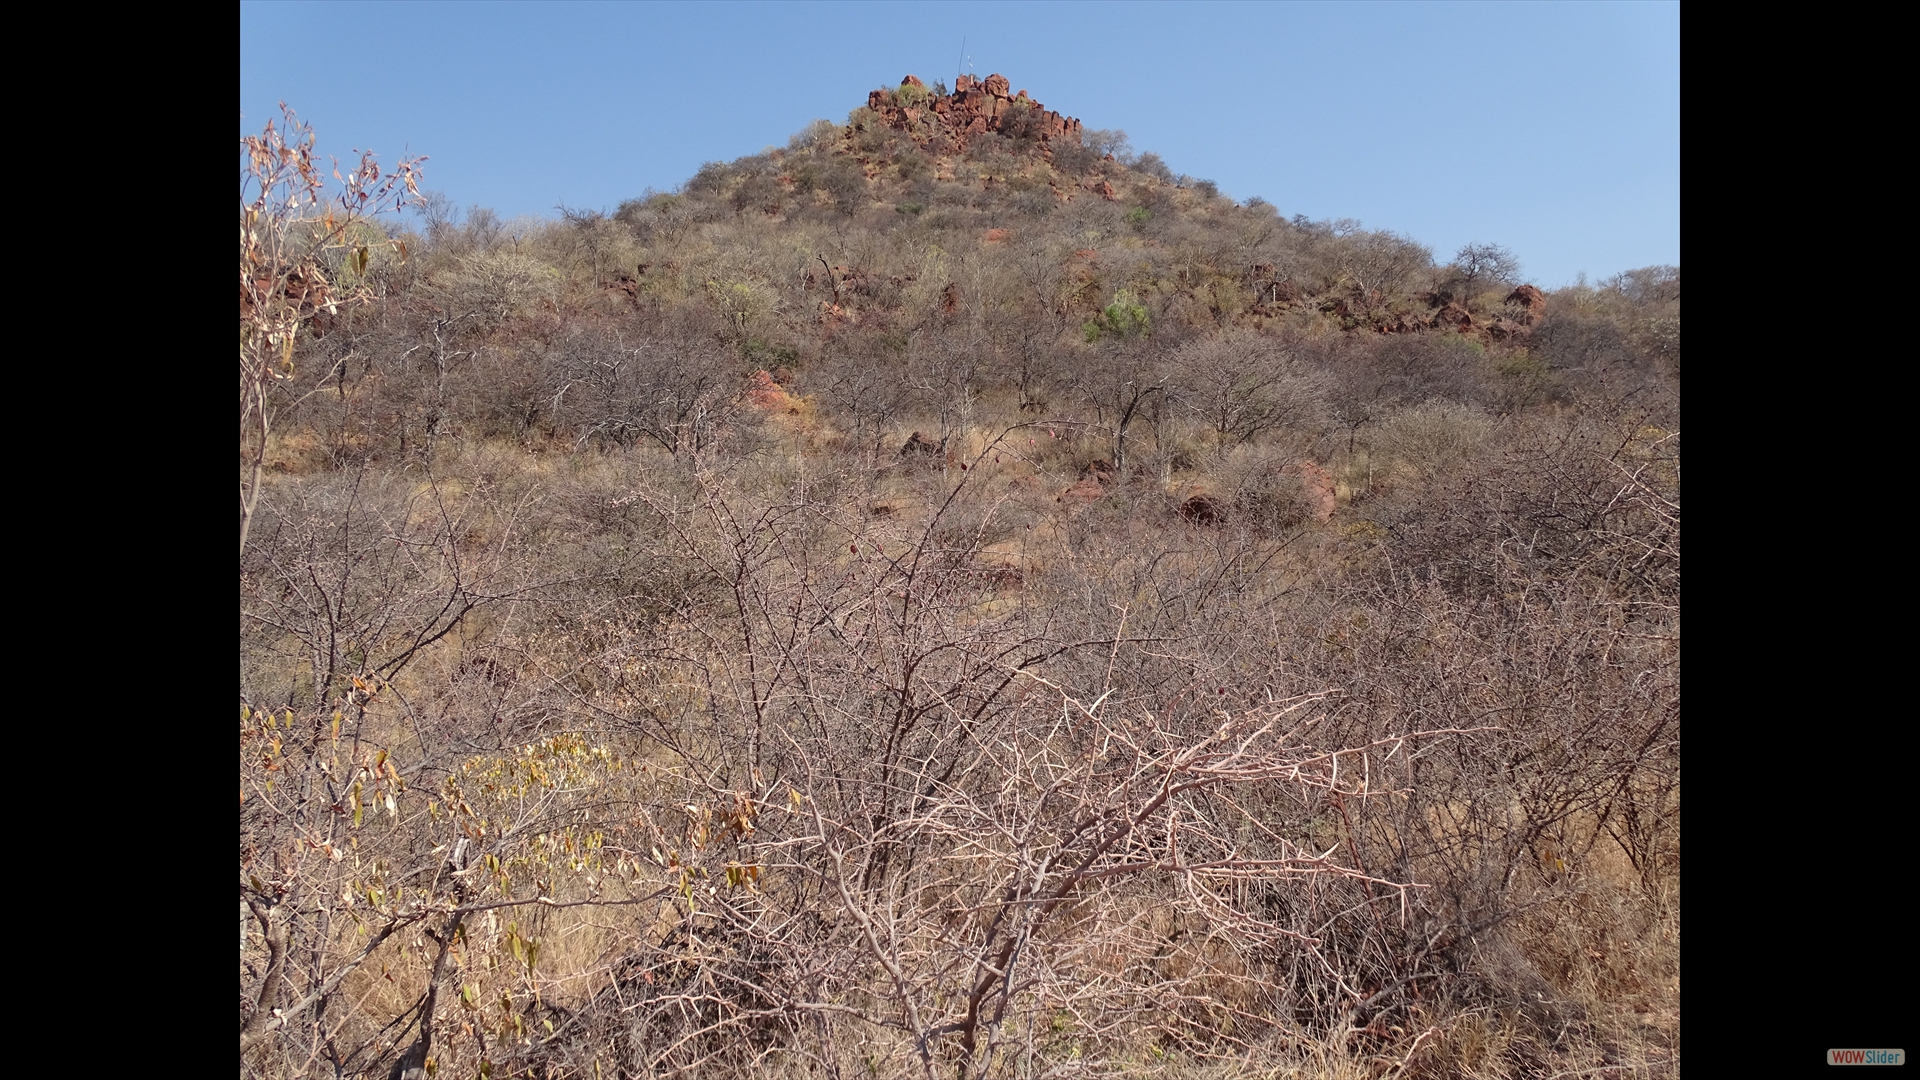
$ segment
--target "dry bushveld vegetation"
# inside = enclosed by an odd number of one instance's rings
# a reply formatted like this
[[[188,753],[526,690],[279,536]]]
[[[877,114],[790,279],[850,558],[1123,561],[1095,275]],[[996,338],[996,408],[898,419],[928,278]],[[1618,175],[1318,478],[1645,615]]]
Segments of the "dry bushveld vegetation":
[[[429,200],[418,231],[381,230],[375,213],[411,198],[413,173],[358,172],[360,202],[334,201],[297,167],[309,136],[291,120],[259,140],[242,202],[240,1014],[243,1077],[1666,1076],[1678,1075],[1679,663],[1678,270],[1660,267],[1530,300],[1485,248],[1443,267],[1411,240],[1243,207],[1100,131],[1070,145],[987,134],[963,146],[883,125],[866,109],[616,212],[510,223]]]

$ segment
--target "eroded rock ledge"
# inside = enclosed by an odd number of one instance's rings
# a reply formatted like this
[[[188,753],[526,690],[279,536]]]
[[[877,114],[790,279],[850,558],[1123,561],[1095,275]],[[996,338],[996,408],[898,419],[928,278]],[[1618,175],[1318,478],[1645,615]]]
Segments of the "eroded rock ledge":
[[[873,90],[866,105],[888,126],[911,134],[922,142],[941,135],[963,149],[970,137],[991,132],[1047,144],[1057,139],[1078,139],[1082,129],[1080,120],[1046,109],[1024,90],[1010,94],[1010,81],[996,72],[983,80],[961,74],[951,94],[935,94],[917,76],[907,75],[897,90]]]

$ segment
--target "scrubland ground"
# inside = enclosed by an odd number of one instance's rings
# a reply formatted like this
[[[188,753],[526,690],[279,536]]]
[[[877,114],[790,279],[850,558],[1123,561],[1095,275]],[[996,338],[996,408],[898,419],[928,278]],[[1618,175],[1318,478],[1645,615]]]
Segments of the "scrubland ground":
[[[248,1076],[663,1076],[1670,1077],[1679,1057],[1679,595],[1678,274],[1666,267],[1546,295],[1469,275],[1400,237],[1277,218],[1133,155],[986,137],[959,151],[861,113],[762,156],[707,168],[684,191],[550,224],[435,212],[408,252],[358,262],[367,298],[303,330],[242,447],[242,484],[261,465],[241,560],[241,1074]]]

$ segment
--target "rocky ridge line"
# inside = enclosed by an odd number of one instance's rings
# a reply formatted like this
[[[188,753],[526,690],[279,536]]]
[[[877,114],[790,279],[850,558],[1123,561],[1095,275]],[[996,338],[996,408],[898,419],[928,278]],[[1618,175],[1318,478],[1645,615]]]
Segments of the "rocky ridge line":
[[[1045,108],[1025,90],[1010,94],[1010,81],[997,72],[980,81],[969,75],[960,75],[951,94],[935,94],[915,75],[906,76],[897,90],[872,90],[867,105],[886,126],[908,133],[921,143],[942,135],[963,150],[969,138],[990,132],[1039,141],[1043,146],[1057,139],[1078,139],[1083,127],[1079,120]]]

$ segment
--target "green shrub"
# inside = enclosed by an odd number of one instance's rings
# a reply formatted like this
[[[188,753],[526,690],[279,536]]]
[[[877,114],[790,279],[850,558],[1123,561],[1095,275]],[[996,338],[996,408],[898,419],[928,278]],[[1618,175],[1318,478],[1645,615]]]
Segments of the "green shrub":
[[[1088,343],[1097,340],[1104,334],[1124,338],[1148,337],[1150,329],[1150,317],[1146,308],[1132,290],[1120,290],[1097,318],[1083,324],[1083,332]]]

